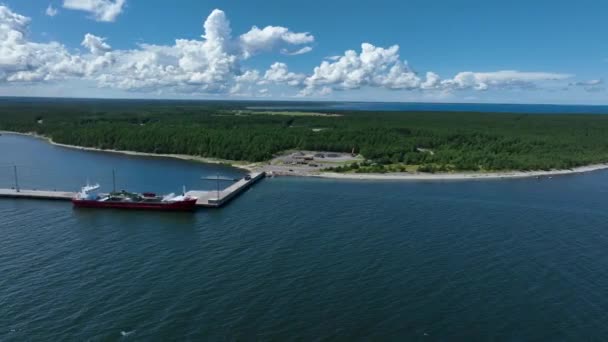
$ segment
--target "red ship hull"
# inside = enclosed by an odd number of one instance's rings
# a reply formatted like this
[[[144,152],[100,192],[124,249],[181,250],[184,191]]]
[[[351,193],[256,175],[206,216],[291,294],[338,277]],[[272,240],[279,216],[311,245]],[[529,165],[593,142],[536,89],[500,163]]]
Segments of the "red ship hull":
[[[92,200],[71,199],[75,208],[98,208],[121,209],[142,210],[165,211],[193,211],[196,207],[196,199],[191,199],[175,202],[160,202],[154,203],[132,202],[104,201]]]

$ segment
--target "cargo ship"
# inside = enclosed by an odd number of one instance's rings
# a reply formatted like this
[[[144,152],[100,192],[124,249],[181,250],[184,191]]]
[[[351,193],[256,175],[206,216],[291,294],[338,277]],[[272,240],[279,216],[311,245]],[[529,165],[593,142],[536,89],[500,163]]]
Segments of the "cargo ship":
[[[195,209],[197,198],[185,194],[185,191],[180,195],[171,194],[163,196],[159,196],[154,193],[136,193],[128,192],[123,190],[118,192],[115,191],[108,194],[102,195],[97,194],[97,190],[100,188],[99,184],[91,185],[86,184],[71,200],[75,208],[102,208],[125,209],[153,210],[158,211],[191,211]]]

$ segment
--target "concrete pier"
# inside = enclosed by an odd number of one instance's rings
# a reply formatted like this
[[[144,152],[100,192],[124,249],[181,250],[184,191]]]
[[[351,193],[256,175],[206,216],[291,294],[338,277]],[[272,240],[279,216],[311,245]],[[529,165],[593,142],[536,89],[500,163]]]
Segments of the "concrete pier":
[[[0,189],[0,197],[11,198],[35,199],[56,200],[64,200],[68,201],[75,196],[74,192],[57,191],[41,190],[31,190],[21,189],[18,191],[14,189]]]
[[[261,179],[266,175],[263,171],[258,173],[252,173],[248,178],[242,178],[223,190],[219,191],[219,199],[217,191],[202,191],[196,190],[188,191],[187,195],[193,196],[198,198],[197,203],[197,207],[214,208],[218,208],[226,204],[252,185]],[[42,199],[47,200],[62,200],[69,201],[77,194],[74,192],[39,190],[31,190],[21,189],[18,191],[14,189],[0,189],[0,198]]]
[[[219,199],[217,191],[201,191],[195,190],[189,191],[185,194],[198,198],[197,202],[197,206],[211,208],[218,208],[224,205],[248,188],[261,179],[265,177],[265,172],[259,172],[250,174],[250,179],[243,178],[223,190],[219,191]]]

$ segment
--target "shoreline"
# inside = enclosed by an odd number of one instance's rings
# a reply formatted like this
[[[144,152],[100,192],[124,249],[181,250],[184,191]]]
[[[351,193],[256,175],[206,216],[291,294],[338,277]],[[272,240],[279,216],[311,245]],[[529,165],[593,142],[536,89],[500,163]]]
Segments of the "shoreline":
[[[180,154],[157,154],[153,153],[85,147],[54,142],[51,138],[33,133],[26,133],[7,131],[0,131],[1,134],[14,134],[43,139],[52,145],[67,148],[88,151],[114,153],[135,156],[169,158],[212,164],[225,164],[229,166],[250,172],[261,171],[281,176],[326,178],[331,179],[360,180],[389,180],[420,181],[481,180],[514,179],[538,177],[548,177],[584,173],[608,169],[608,163],[599,163],[562,170],[512,171],[482,172],[426,173],[388,173],[384,174],[364,173],[341,173],[317,171],[305,173],[279,173],[268,170],[261,163],[240,164],[236,161],[225,160]]]
[[[422,181],[426,180],[430,181],[473,180],[522,179],[523,178],[547,177],[578,174],[608,169],[608,163],[604,164],[595,164],[577,167],[570,169],[563,170],[533,171],[508,171],[469,173],[462,172],[448,173],[400,173],[372,174],[366,173],[362,174],[352,173],[345,173],[323,172],[312,176],[320,178],[345,179],[354,180],[403,180]]]
[[[180,154],[161,154],[122,150],[104,149],[65,144],[54,142],[51,138],[33,133],[25,133],[9,131],[0,131],[0,134],[12,134],[26,136],[46,140],[50,145],[67,148],[86,151],[114,153],[132,156],[168,158],[211,164],[224,164],[228,166],[251,172],[254,170],[254,164],[240,164],[236,161],[225,160]]]

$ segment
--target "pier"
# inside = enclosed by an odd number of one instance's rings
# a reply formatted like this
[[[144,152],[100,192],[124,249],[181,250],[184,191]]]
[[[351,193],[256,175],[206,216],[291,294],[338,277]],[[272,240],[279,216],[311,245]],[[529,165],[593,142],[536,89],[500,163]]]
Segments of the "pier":
[[[34,190],[18,189],[20,190],[12,189],[0,189],[0,197],[9,198],[33,199],[56,200],[64,200],[68,201],[75,196],[75,192],[58,191],[44,190]]]
[[[197,203],[197,207],[208,208],[218,208],[228,203],[251,186],[266,176],[264,172],[250,174],[249,176],[238,180],[233,184],[222,190],[213,191],[191,190],[185,194],[198,198]],[[0,189],[0,198],[32,199],[47,200],[70,201],[76,194],[76,192],[49,190],[33,190],[15,188],[11,189]]]
[[[244,178],[237,181],[233,184],[223,190],[213,191],[203,191],[195,190],[189,191],[185,194],[187,195],[198,198],[196,206],[210,208],[218,208],[224,205],[258,181],[266,176],[264,172],[250,174],[250,179]]]

